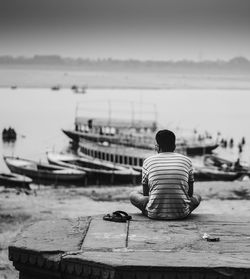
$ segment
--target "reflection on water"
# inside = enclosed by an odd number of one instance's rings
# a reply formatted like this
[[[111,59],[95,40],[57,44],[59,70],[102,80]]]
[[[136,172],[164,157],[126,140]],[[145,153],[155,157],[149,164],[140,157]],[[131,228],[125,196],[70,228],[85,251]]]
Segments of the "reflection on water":
[[[69,139],[61,132],[62,128],[68,129],[73,128],[77,104],[80,102],[84,105],[85,112],[89,115],[97,115],[104,108],[105,104],[104,100],[117,101],[121,104],[113,108],[111,117],[115,117],[116,112],[119,116],[123,112],[129,120],[133,116],[124,113],[126,104],[138,103],[131,110],[137,115],[145,118],[150,114],[144,115],[140,111],[143,104],[155,104],[157,120],[161,127],[172,129],[179,135],[187,133],[192,134],[194,129],[201,133],[207,131],[215,136],[220,132],[222,137],[227,139],[234,138],[235,145],[233,149],[225,149],[221,148],[221,152],[227,154],[237,154],[237,144],[243,136],[246,138],[246,146],[244,153],[246,160],[249,160],[250,154],[248,151],[248,139],[250,139],[250,130],[248,127],[248,119],[250,119],[249,101],[250,97],[247,91],[233,90],[151,90],[128,89],[124,90],[119,89],[105,90],[89,89],[86,94],[75,94],[70,90],[51,91],[50,89],[19,89],[15,90],[7,89],[0,89],[0,131],[11,126],[17,131],[17,139],[15,143],[0,143],[0,155],[12,155],[39,160],[45,160],[46,157],[45,152],[49,150],[60,151],[68,146]],[[0,170],[7,170],[2,158],[0,161]],[[151,112],[150,118],[154,118],[154,113]]]

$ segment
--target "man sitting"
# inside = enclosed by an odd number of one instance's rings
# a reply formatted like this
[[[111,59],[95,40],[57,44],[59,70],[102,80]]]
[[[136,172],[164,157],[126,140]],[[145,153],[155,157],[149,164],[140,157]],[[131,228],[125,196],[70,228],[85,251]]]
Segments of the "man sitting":
[[[156,135],[156,147],[158,154],[151,156],[144,160],[142,170],[142,179],[143,193],[135,191],[131,193],[130,198],[131,203],[141,210],[143,214],[153,219],[164,219],[168,220],[175,219],[181,219],[187,217],[200,203],[201,197],[193,194],[193,187],[194,179],[191,159],[181,154],[174,152],[176,146],[175,143],[175,134],[168,130],[160,130]]]

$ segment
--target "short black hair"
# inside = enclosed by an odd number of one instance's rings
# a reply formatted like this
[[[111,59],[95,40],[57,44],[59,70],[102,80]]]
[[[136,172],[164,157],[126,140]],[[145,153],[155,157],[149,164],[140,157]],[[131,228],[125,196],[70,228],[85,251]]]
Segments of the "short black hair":
[[[156,135],[155,137],[156,141],[159,146],[159,148],[163,150],[163,151],[167,151],[172,152],[174,151],[176,146],[175,145],[176,138],[174,133],[172,131],[165,129],[163,130],[159,130]]]

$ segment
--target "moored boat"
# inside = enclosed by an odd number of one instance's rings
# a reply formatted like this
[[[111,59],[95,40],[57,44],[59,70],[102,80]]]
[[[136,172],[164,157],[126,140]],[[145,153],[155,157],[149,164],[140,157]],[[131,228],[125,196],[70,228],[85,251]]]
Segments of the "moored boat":
[[[86,173],[82,171],[70,168],[67,168],[58,166],[54,166],[47,164],[33,161],[16,157],[6,156],[5,155],[4,160],[9,169],[14,173],[25,175],[37,181],[49,181],[55,183],[59,181],[63,182],[76,181],[80,181],[84,182],[84,180]]]
[[[250,166],[247,164],[242,164],[239,159],[235,161],[224,158],[221,157],[214,154],[210,154],[212,155],[208,155],[204,156],[204,164],[205,166],[209,166],[216,167],[221,170],[228,170],[236,172],[242,174],[240,175],[247,174],[245,175],[250,175]]]
[[[209,167],[203,166],[205,167],[195,167],[194,170],[194,175],[195,181],[232,181],[237,179],[243,175],[234,171],[224,170],[219,170],[218,168],[214,167]]]
[[[13,187],[30,189],[30,184],[32,181],[32,179],[28,177],[27,176],[10,173],[0,173],[0,185],[2,186],[9,187]]]
[[[191,142],[186,144],[186,154],[190,156],[202,155],[207,154],[211,154],[213,150],[215,150],[219,145],[216,143],[210,142],[212,143],[200,143],[200,144],[196,142]]]
[[[83,139],[95,142],[108,142],[109,144],[113,144],[144,149],[154,150],[155,144],[155,133],[158,129],[156,121],[132,119],[133,120],[119,119],[115,119],[100,117],[89,118],[85,116],[76,115],[75,120],[75,129],[63,129],[62,131],[75,142],[78,143]],[[192,156],[195,155],[200,155],[209,154],[219,146],[211,137],[207,138],[206,137],[197,139],[185,137],[177,137],[176,146],[176,151],[183,154]]]
[[[84,155],[80,156],[73,154],[64,154],[54,153],[48,152],[47,157],[49,163],[61,166],[66,167],[74,168],[80,170],[85,171],[88,179],[96,181],[103,181],[101,182],[107,181],[113,183],[117,183],[132,182],[134,185],[139,179],[141,174],[137,171],[130,167],[125,167],[121,165],[109,162],[88,156]]]

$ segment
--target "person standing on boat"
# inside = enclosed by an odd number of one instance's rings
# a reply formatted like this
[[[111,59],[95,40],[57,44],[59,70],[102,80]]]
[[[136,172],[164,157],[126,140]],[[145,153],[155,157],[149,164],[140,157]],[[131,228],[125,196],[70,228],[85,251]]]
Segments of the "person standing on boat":
[[[193,194],[193,188],[194,180],[192,164],[191,160],[187,157],[181,154],[174,152],[176,146],[175,143],[176,138],[174,132],[167,130],[159,130],[156,135],[156,147],[158,154],[153,155],[144,160],[142,170],[142,184],[143,192],[135,191],[131,193],[130,198],[131,203],[142,211],[143,214],[153,219],[164,219],[168,220],[177,219],[181,219],[187,217],[193,210],[199,206],[202,197]]]

